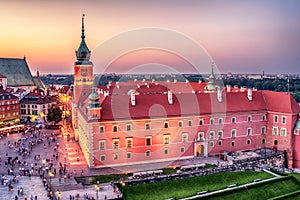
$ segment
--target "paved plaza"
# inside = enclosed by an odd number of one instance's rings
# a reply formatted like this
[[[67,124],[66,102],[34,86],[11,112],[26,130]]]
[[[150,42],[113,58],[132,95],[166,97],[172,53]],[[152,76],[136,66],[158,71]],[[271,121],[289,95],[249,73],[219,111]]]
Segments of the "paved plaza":
[[[1,178],[4,174],[6,182],[0,186],[0,199],[35,199],[35,197],[39,200],[49,199],[47,188],[51,187],[56,197],[59,195],[61,200],[73,198],[76,199],[98,199],[114,199],[122,195],[117,191],[108,183],[100,184],[98,195],[94,185],[88,186],[78,184],[73,177],[126,172],[143,171],[153,169],[159,169],[171,165],[186,165],[204,163],[222,163],[222,161],[216,157],[203,158],[199,159],[181,160],[172,163],[168,162],[135,165],[131,166],[124,166],[116,168],[89,169],[82,154],[78,143],[67,137],[68,131],[41,129],[25,133],[21,133],[2,136],[0,140],[0,170]],[[23,194],[18,194],[19,188],[23,188]],[[10,191],[8,185],[10,182],[13,188]],[[49,173],[51,170],[52,176],[50,181]],[[43,183],[43,178],[45,178],[46,183]],[[10,159],[10,163],[6,162]]]

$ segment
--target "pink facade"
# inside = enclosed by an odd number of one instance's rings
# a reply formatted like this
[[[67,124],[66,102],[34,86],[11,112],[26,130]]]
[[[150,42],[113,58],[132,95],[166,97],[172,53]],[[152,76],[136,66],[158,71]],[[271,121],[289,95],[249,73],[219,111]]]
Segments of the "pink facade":
[[[169,82],[131,81],[124,83],[109,83],[106,87],[102,86],[92,91],[93,73],[93,64],[89,61],[90,53],[84,41],[84,25],[81,45],[76,53],[77,57],[74,67],[74,83],[72,116],[76,135],[88,164],[91,168],[104,167],[109,167],[165,161],[174,161],[180,159],[217,155],[225,151],[229,152],[254,149],[267,147],[287,151],[288,167],[299,167],[300,152],[296,150],[294,145],[299,145],[299,138],[293,134],[299,111],[299,106],[292,95],[280,92],[260,91],[252,91],[252,89],[230,90],[215,85],[214,74],[211,75],[208,83]]]

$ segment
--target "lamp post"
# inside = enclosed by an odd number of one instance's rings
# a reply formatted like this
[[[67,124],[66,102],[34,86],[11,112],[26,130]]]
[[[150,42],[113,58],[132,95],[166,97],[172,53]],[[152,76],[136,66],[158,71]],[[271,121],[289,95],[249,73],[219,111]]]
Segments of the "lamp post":
[[[56,191],[56,192],[58,199],[59,200],[60,200],[61,195],[61,191],[59,190]]]
[[[49,174],[50,180],[50,190],[51,188],[51,179],[53,175],[53,174],[50,170]]]
[[[98,181],[96,185],[95,184],[96,194],[96,199],[98,200],[98,193],[100,189],[100,187],[98,183]]]

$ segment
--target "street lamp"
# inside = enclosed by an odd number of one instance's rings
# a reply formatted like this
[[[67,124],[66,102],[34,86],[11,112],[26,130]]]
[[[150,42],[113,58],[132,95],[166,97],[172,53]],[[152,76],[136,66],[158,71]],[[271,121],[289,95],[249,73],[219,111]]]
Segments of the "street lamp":
[[[51,188],[51,178],[53,175],[53,174],[50,170],[49,174],[50,180],[50,190]]]
[[[100,186],[98,185],[98,181],[96,186],[95,184],[96,194],[96,199],[98,200],[98,193],[100,189]]]
[[[58,199],[59,200],[60,200],[61,195],[61,191],[59,190],[56,191],[56,192]]]

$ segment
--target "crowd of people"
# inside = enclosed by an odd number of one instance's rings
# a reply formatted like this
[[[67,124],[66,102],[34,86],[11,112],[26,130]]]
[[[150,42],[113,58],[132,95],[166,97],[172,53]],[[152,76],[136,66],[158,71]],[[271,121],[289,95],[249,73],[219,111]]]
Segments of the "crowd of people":
[[[63,153],[59,151],[59,143],[57,139],[57,135],[53,132],[43,132],[42,129],[37,129],[34,127],[29,127],[26,131],[12,135],[1,135],[0,141],[3,149],[5,150],[4,156],[0,157],[0,172],[2,173],[1,180],[1,185],[7,186],[9,191],[12,191],[18,181],[18,177],[23,176],[29,176],[29,180],[31,176],[40,176],[43,181],[45,189],[47,190],[49,198],[53,200],[54,196],[53,193],[46,177],[49,176],[49,172],[53,173],[53,176],[58,176],[60,179],[66,177],[70,178],[70,174],[67,173],[68,164],[60,162],[59,159]],[[15,200],[21,197],[25,199],[24,192],[25,194],[24,188],[14,188],[18,190]],[[38,196],[31,195],[29,200],[37,200]]]

